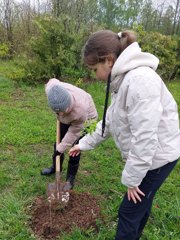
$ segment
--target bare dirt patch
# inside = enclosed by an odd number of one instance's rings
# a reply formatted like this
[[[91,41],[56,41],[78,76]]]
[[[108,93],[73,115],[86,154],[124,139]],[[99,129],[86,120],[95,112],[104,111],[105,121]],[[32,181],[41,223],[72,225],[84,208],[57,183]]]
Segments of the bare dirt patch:
[[[96,223],[97,218],[102,220],[102,216],[100,212],[100,208],[98,203],[99,199],[93,196],[88,193],[77,193],[73,191],[70,194],[70,199],[67,206],[62,207],[58,204],[53,205],[52,208],[51,215],[52,217],[50,222],[50,210],[48,200],[44,197],[37,197],[31,209],[32,214],[31,221],[31,227],[35,235],[41,237],[41,239],[54,239],[58,236],[65,232],[66,233],[70,233],[74,227],[81,228],[79,229],[86,230],[92,228],[96,231],[99,231]]]

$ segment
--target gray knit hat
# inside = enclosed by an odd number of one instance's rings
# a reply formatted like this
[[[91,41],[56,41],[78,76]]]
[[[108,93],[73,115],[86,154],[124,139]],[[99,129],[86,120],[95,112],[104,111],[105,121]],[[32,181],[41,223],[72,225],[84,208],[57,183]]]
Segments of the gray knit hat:
[[[58,85],[55,85],[51,87],[47,93],[47,96],[49,105],[53,111],[58,112],[65,112],[65,111],[71,104],[71,97],[68,91],[64,88]]]

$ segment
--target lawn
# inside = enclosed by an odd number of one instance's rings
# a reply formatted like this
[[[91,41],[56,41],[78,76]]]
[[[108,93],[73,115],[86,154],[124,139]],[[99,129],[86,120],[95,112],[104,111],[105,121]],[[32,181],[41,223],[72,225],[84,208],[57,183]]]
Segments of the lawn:
[[[48,107],[44,91],[44,85],[39,85],[35,87],[24,85],[17,86],[12,81],[0,76],[0,184],[0,239],[5,240],[29,240],[38,239],[34,235],[29,226],[30,219],[31,215],[29,210],[35,198],[46,194],[46,187],[48,183],[54,181],[54,177],[47,178],[40,175],[41,169],[50,165],[53,146],[55,139],[56,118]],[[83,153],[80,167],[75,188],[76,192],[88,192],[95,196],[101,196],[101,210],[105,220],[105,224],[99,223],[99,233],[91,231],[93,230],[83,231],[80,229],[76,229],[70,234],[66,234],[58,239],[65,240],[83,240],[87,239],[92,240],[112,240],[115,234],[117,219],[117,213],[119,204],[126,189],[120,182],[120,178],[123,167],[121,157],[112,140],[113,139],[109,139],[95,150]],[[142,240],[180,240],[180,162],[176,168],[157,194],[154,201],[152,213],[144,232]],[[104,89],[104,84],[95,82],[83,84],[83,88],[92,95],[98,110],[99,116],[99,120],[102,116],[105,92]],[[169,89],[174,96],[180,109],[180,82],[167,83]],[[62,179],[65,179],[67,164],[66,160],[62,175]]]

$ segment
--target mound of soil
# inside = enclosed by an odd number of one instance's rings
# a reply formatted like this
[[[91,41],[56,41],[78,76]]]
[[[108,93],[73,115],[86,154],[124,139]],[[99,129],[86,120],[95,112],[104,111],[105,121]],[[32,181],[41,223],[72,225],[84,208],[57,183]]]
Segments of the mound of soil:
[[[61,207],[59,203],[51,206],[51,212],[48,201],[43,197],[38,197],[36,198],[31,210],[32,214],[31,223],[31,227],[35,235],[40,237],[43,239],[54,239],[58,236],[63,232],[69,233],[75,227],[86,230],[86,229],[93,228],[97,231],[98,230],[96,224],[96,219],[103,219],[100,213],[100,209],[98,203],[98,199],[88,193],[76,193],[72,191],[70,194],[70,199],[66,207]]]

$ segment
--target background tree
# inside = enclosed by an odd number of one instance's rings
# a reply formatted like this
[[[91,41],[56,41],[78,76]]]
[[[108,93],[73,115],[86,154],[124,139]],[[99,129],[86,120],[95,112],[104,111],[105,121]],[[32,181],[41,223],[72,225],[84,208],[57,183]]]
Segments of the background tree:
[[[175,46],[174,41],[178,42],[180,37],[180,0],[175,0],[171,1],[165,0],[158,2],[151,0],[73,0],[70,1],[64,0],[0,0],[0,58],[14,57],[14,60],[18,59],[18,62],[22,61],[27,77],[31,81],[40,79],[41,80],[50,75],[58,77],[63,74],[77,76],[84,76],[84,68],[82,68],[80,63],[81,55],[81,49],[90,33],[100,29],[111,29],[118,32],[125,29],[132,29],[135,24],[143,27],[143,31],[146,31],[148,36],[144,40],[147,46],[151,46],[150,50],[153,50],[162,45],[164,49],[160,53],[161,62],[165,64],[166,70],[172,71],[171,63],[179,62],[179,54],[174,59],[174,51],[178,51]],[[162,52],[166,53],[166,57],[170,58],[170,66]],[[155,42],[155,45],[149,45],[149,39]],[[159,44],[157,38],[161,39],[161,44]],[[172,51],[172,54],[167,54],[167,51]],[[167,78],[169,74],[163,73]],[[156,33],[162,33],[163,37]],[[175,71],[177,77],[178,71]]]
[[[13,25],[15,16],[14,5],[14,1],[12,0],[2,0],[1,3],[1,20],[2,26],[3,26],[5,31],[4,32],[6,40],[8,42],[9,48],[9,52],[11,56],[13,53],[14,44],[13,43]]]
[[[174,6],[175,12],[174,10],[174,14],[173,25],[172,34],[178,34],[179,30],[180,20],[180,0],[177,0],[172,2]]]

